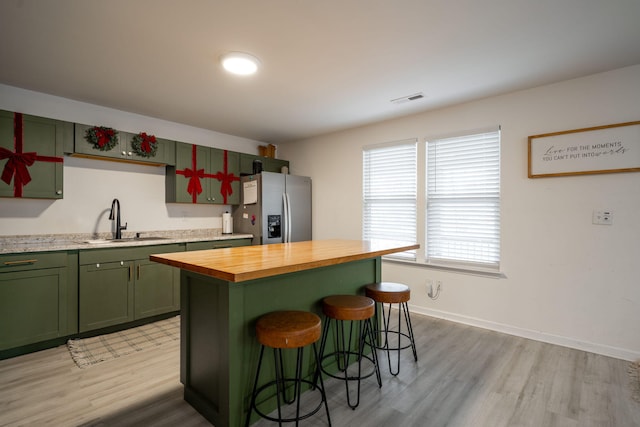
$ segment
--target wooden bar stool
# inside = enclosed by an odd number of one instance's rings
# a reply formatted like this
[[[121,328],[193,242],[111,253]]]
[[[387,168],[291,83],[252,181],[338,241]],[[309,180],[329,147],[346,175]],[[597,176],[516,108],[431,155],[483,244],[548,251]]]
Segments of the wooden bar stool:
[[[387,355],[390,373],[395,376],[400,372],[400,351],[411,347],[415,361],[417,361],[417,355],[414,336],[408,306],[408,302],[410,299],[410,289],[407,285],[390,282],[380,282],[365,286],[365,294],[376,302],[376,320],[379,316],[378,303],[380,306],[380,311],[382,315],[382,329],[379,329],[379,322],[375,322],[377,327],[374,334],[377,339],[375,347],[385,351]],[[390,328],[391,312],[392,304],[399,304],[398,311],[397,330]],[[391,363],[391,351],[397,351],[397,366],[395,372],[392,368]],[[397,336],[397,346],[392,348],[389,338],[389,334]],[[407,332],[402,332],[402,316],[406,326]],[[406,344],[402,345],[402,341],[403,337],[407,339]],[[389,305],[385,314],[385,304]]]
[[[375,349],[369,344],[371,351],[369,355],[364,352],[365,344],[373,342],[373,326],[371,322],[375,312],[375,303],[371,298],[355,295],[333,295],[323,299],[322,304],[323,313],[326,317],[320,351],[321,359],[321,371],[334,378],[344,380],[346,388],[348,405],[354,410],[359,404],[361,379],[367,378],[375,373],[379,388],[382,383]],[[334,323],[333,333],[334,345],[333,351],[325,355],[331,323]],[[349,388],[349,381],[357,381],[357,393],[355,403],[352,403]],[[365,374],[362,373],[362,359],[369,360],[373,365],[373,370]],[[358,363],[357,374],[349,373],[348,368],[351,363],[351,355]],[[334,358],[338,370],[330,370],[325,363],[325,359]],[[354,324],[357,324],[357,337],[353,336]],[[356,350],[351,348],[356,338],[358,347]],[[349,330],[347,340],[346,326]],[[344,322],[349,322],[347,326]]]
[[[281,425],[285,422],[295,422],[297,427],[299,421],[308,418],[318,412],[324,403],[329,427],[331,423],[324,385],[320,371],[320,361],[316,345],[321,335],[321,318],[314,313],[302,311],[276,311],[264,315],[258,319],[256,326],[256,335],[261,347],[257,370],[249,410],[246,421],[248,427],[253,409],[263,418],[277,422]],[[258,387],[259,379],[265,347],[269,347],[273,349],[275,375],[276,379]],[[258,408],[256,404],[259,395],[274,386],[278,412],[278,418],[271,417]],[[310,385],[312,390],[320,393],[320,401],[314,409],[304,414],[300,414],[300,397],[303,383]],[[315,361],[315,371],[313,381],[303,379],[303,348],[312,344]],[[297,349],[295,378],[286,377],[283,361],[283,349]],[[281,401],[287,404],[296,403],[295,417],[283,417]],[[287,397],[287,389],[293,388],[293,397]]]

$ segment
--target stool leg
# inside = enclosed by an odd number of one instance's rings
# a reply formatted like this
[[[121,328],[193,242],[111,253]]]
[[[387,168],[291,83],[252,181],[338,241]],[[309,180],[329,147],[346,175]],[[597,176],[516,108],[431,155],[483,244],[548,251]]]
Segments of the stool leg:
[[[256,394],[259,378],[260,371],[263,357],[264,350],[264,346],[261,346],[258,365],[252,394],[251,401],[248,414],[246,420],[245,427],[249,427],[250,422],[251,414],[255,406]]]
[[[375,346],[370,345],[370,350],[371,348],[373,362],[377,380],[379,387],[382,387],[381,377],[377,355]],[[373,343],[374,333],[374,329],[370,319],[365,319],[365,334],[362,338],[362,350],[367,339],[365,339],[367,331],[369,336],[368,338],[369,342]]]
[[[383,319],[384,333],[385,337],[383,349],[387,354],[388,364],[389,370],[392,375],[395,376],[399,373],[400,367],[400,358],[401,336],[400,310],[398,313],[398,337],[397,360],[397,370],[394,372],[391,365],[391,345],[389,339],[390,320],[392,305],[391,303],[388,304],[388,308],[385,314],[384,307],[384,303],[382,303]]]
[[[314,379],[314,386],[317,386],[317,381],[319,378],[320,385],[320,389],[326,412],[329,427],[331,427],[331,422],[326,393],[325,394],[325,389],[321,371],[321,359],[318,353],[316,343],[313,343],[313,350],[316,363],[316,373]]]
[[[414,361],[418,361],[415,342],[410,315],[408,308],[408,304],[409,303],[405,302],[401,304],[403,309],[410,339],[412,349],[414,357]]]
[[[285,391],[284,378],[282,364],[281,354],[281,350],[274,348],[273,350],[274,364],[276,379],[276,395],[278,414],[278,421],[280,427],[282,425],[281,402],[281,391],[284,398]],[[278,363],[279,359],[280,355],[280,363]]]
[[[296,427],[297,427],[300,419],[300,397],[301,393],[302,363],[303,347],[297,348],[296,372],[295,390],[294,391],[297,400],[296,413]]]
[[[292,404],[295,400],[295,396],[297,395],[298,385],[297,381],[294,383],[293,398],[289,399],[287,398],[286,385],[283,379],[282,390],[281,388],[283,401],[287,404]],[[278,349],[277,354],[278,352],[278,357],[279,363],[277,366],[280,370],[280,378],[286,378],[284,370],[284,366],[282,354],[282,349]]]
[[[313,383],[317,383],[319,376],[322,382],[322,363],[326,346],[326,343],[328,335],[330,323],[330,319],[326,319],[324,323],[323,328],[320,347],[319,355],[319,359],[317,361],[319,369],[315,372]],[[314,345],[315,347],[315,342]]]

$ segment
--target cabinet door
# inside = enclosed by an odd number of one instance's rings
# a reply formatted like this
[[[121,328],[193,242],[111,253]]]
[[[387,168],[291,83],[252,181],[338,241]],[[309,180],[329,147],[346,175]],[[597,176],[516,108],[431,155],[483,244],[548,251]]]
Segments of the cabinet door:
[[[135,303],[134,316],[136,320],[143,318],[178,310],[180,309],[179,296],[179,269],[147,260],[140,260],[135,262]]]
[[[245,174],[253,174],[253,160],[259,160],[262,164],[262,170],[269,172],[273,172],[280,173],[282,166],[289,166],[289,161],[285,160],[269,158],[261,156],[242,153],[240,156],[240,173]]]
[[[217,149],[212,148],[210,152],[211,156],[211,175],[210,182],[212,194],[212,200],[218,204],[229,204],[231,205],[240,203],[240,153]]]
[[[84,265],[80,266],[79,319],[79,331],[83,332],[123,323],[134,320],[133,311],[133,263],[126,261]]]
[[[65,139],[73,139],[73,127],[71,123],[45,118],[4,111],[0,111],[0,172],[2,176],[0,183],[0,197],[13,197],[59,199],[63,198],[63,154]]]
[[[191,144],[176,142],[176,163],[175,167],[167,167],[166,176],[166,201],[180,203],[211,203],[210,190],[210,179],[206,177],[207,171],[209,170],[210,150],[208,147],[199,146]]]
[[[126,152],[121,148],[122,144],[122,138],[127,138],[126,133],[122,132],[118,132],[118,138],[119,142],[111,150],[102,150],[96,147],[85,139],[87,129],[88,130],[94,126],[79,124],[75,124],[74,139],[74,153],[85,154],[85,155],[96,156],[115,159],[122,159],[126,157]]]
[[[121,153],[127,160],[140,163],[163,164],[175,164],[175,142],[159,138],[156,138],[156,151],[155,155],[151,157],[147,157],[137,154],[134,150],[132,143],[136,134],[125,132],[121,132]]]
[[[0,330],[0,350],[21,346],[64,336],[69,333],[67,322],[67,279],[66,268],[51,268],[45,269],[4,273],[0,274]]]

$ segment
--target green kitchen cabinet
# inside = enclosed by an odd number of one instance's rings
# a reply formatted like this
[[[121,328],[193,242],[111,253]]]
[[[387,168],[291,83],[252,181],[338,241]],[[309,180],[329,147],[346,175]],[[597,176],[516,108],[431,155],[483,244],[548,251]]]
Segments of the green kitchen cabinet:
[[[222,204],[239,204],[240,197],[239,153],[191,144],[176,142],[175,166],[168,166],[166,170],[165,188],[166,192],[166,202],[173,203]]]
[[[78,156],[84,156],[109,160],[127,161],[132,163],[153,164],[157,165],[172,164],[175,162],[175,141],[157,138],[157,151],[153,157],[145,157],[138,154],[133,150],[132,141],[136,134],[122,131],[118,131],[118,143],[110,150],[102,151],[86,140],[86,131],[94,126],[79,124],[75,124],[74,139],[73,147],[67,146],[66,151]]]
[[[133,321],[133,281],[131,276],[132,262],[128,261],[120,261],[108,263],[98,263],[80,266],[79,289],[79,333],[91,330]]]
[[[160,268],[157,263],[145,259],[135,261],[134,270],[135,277],[134,296],[134,319],[139,319],[179,310],[180,309],[179,296],[179,272],[172,268]],[[177,250],[168,250],[174,252]],[[160,249],[164,252],[164,248]]]
[[[192,242],[187,242],[186,247],[186,251],[217,249],[226,248],[241,246],[251,246],[252,238],[246,238],[244,239],[229,239],[208,241]]]
[[[259,160],[262,164],[262,170],[269,172],[273,172],[280,173],[283,166],[289,167],[289,161],[285,160],[271,158],[243,153],[240,156],[240,173],[244,175],[248,175],[253,174],[253,164],[254,160]]]
[[[0,181],[0,197],[63,199],[63,154],[65,141],[73,140],[73,124],[57,120],[0,110],[0,171],[2,175]]]
[[[34,344],[67,336],[77,332],[77,253],[69,252],[43,252],[39,253],[0,255],[0,353],[5,350]]]
[[[184,244],[161,245],[79,251],[79,333],[121,324],[161,314],[179,310],[179,274],[176,269],[148,261],[149,255],[155,253],[176,252],[184,250]]]
[[[240,203],[240,153],[226,150],[211,148],[211,166],[210,170],[214,176],[211,182],[211,191],[218,203],[236,205]]]

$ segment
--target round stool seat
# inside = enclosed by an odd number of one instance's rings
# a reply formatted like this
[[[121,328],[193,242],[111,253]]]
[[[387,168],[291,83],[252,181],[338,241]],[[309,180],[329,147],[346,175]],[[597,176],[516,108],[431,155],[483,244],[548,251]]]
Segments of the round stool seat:
[[[257,339],[260,344],[260,351],[249,409],[247,413],[245,427],[249,427],[254,410],[260,417],[279,424],[293,422],[297,423],[314,415],[324,406],[330,427],[331,422],[325,389],[320,369],[321,360],[318,353],[316,343],[320,339],[322,327],[320,317],[314,313],[303,311],[275,311],[263,315],[257,320],[255,329]],[[266,347],[272,350],[274,366],[272,373],[276,377],[260,386],[261,370]],[[312,353],[315,364],[313,381],[307,378],[305,373],[310,361],[304,358],[304,348],[310,345],[313,349]],[[301,397],[303,389],[317,398],[317,405],[301,407]],[[296,352],[295,365],[291,364],[288,356]],[[277,409],[277,415],[271,415],[274,403]],[[311,400],[305,399],[306,402],[313,402],[313,396]]]
[[[277,311],[261,316],[256,325],[256,333],[258,341],[263,345],[273,348],[295,348],[307,346],[319,340],[321,333],[321,318],[314,313],[301,311]]]
[[[381,282],[370,284],[365,286],[365,292],[366,296],[372,298],[374,301],[384,303],[399,303],[408,302],[410,299],[410,290],[409,286],[403,284],[390,282]]]
[[[323,299],[323,313],[328,317],[338,320],[364,320],[373,317],[375,313],[375,303],[371,298],[357,295],[332,295]]]

